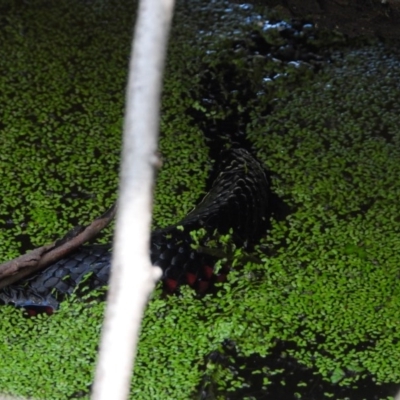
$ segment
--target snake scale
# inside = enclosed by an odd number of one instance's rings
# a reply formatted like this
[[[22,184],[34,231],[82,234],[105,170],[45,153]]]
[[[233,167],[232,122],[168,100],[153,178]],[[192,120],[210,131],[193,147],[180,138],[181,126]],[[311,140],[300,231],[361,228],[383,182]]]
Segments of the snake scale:
[[[205,230],[205,239],[212,238],[215,230],[223,234],[232,229],[235,245],[242,246],[257,239],[265,230],[269,214],[269,184],[264,167],[246,149],[238,148],[227,151],[222,155],[213,184],[203,199],[194,209],[175,225],[153,231],[151,235],[150,255],[153,264],[160,266],[163,272],[162,279],[169,290],[173,290],[179,285],[186,283],[197,288],[205,288],[213,276],[213,259],[210,255],[197,251],[191,246],[193,242],[189,232],[201,228]],[[111,244],[105,245],[83,245],[75,252],[27,278],[5,288],[0,291],[0,302],[4,304],[12,304],[18,307],[42,307],[56,309],[65,296],[72,293],[77,286],[84,278],[86,287],[92,289],[107,285],[109,277],[112,254]]]

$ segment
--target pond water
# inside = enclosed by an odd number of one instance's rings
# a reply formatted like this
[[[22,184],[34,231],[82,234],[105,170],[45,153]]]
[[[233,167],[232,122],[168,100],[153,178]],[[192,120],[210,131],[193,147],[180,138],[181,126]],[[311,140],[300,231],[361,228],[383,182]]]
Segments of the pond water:
[[[155,210],[155,226],[173,224],[188,212],[206,189],[209,172],[222,149],[233,144],[249,148],[268,168],[274,193],[287,204],[284,211],[275,210],[270,229],[254,251],[263,264],[236,265],[217,294],[200,298],[183,287],[182,295],[164,298],[159,290],[151,301],[144,322],[131,398],[210,399],[389,399],[400,385],[400,285],[399,280],[400,162],[400,53],[396,43],[357,39],[352,41],[337,33],[318,31],[311,21],[283,21],[277,13],[245,4],[223,2],[179,1],[171,35],[163,97],[160,148],[165,164],[158,177]],[[73,224],[90,222],[115,200],[126,75],[134,8],[119,1],[49,2],[43,0],[35,3],[6,1],[0,8],[1,53],[0,179],[3,199],[0,209],[0,256],[4,261],[63,234]],[[17,310],[1,309],[3,325],[0,329],[2,391],[37,398],[86,398],[90,387],[101,316],[101,306],[84,307],[72,301],[50,318],[24,319]],[[99,240],[110,241],[111,229]],[[65,359],[62,369],[50,367]],[[18,337],[9,338],[13,329]]]

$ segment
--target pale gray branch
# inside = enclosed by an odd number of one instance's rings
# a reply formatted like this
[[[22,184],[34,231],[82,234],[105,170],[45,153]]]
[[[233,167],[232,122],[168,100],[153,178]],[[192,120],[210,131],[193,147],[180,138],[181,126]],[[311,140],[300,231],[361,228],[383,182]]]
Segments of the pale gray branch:
[[[102,334],[100,351],[92,397],[95,400],[122,400],[127,398],[130,386],[133,362],[139,334],[141,320],[149,297],[157,280],[161,275],[161,270],[151,265],[149,254],[154,169],[158,162],[156,154],[157,147],[162,74],[169,30],[173,11],[173,0],[140,0],[127,89],[119,199],[119,209],[117,216],[112,268],[105,321]]]

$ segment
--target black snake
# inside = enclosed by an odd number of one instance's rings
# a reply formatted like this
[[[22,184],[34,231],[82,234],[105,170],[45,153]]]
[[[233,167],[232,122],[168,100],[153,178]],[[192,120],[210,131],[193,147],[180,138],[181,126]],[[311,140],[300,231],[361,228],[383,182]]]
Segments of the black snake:
[[[206,287],[213,274],[213,260],[210,255],[197,251],[191,246],[192,240],[189,232],[204,227],[206,238],[211,238],[217,228],[220,233],[226,233],[232,229],[234,242],[239,246],[255,240],[264,232],[269,215],[269,184],[264,168],[247,150],[240,148],[227,151],[223,156],[211,188],[199,204],[185,217],[178,224],[151,232],[151,261],[163,270],[162,279],[170,290],[183,283]],[[111,245],[84,245],[72,254],[37,273],[0,291],[0,302],[21,307],[47,307],[55,310],[64,296],[71,293],[84,278],[86,287],[95,288],[107,285],[111,262]]]

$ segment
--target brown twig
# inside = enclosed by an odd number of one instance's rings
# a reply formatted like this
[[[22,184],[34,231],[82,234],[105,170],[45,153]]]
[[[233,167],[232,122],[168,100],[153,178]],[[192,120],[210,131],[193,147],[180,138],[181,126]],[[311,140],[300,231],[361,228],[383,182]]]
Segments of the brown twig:
[[[83,244],[97,236],[99,232],[107,226],[111,222],[115,215],[116,211],[116,202],[112,207],[86,227],[79,226],[74,228],[66,234],[63,238],[58,240],[53,243],[35,249],[26,254],[9,261],[0,265],[0,289],[13,283],[31,274],[48,266],[66,256]]]

